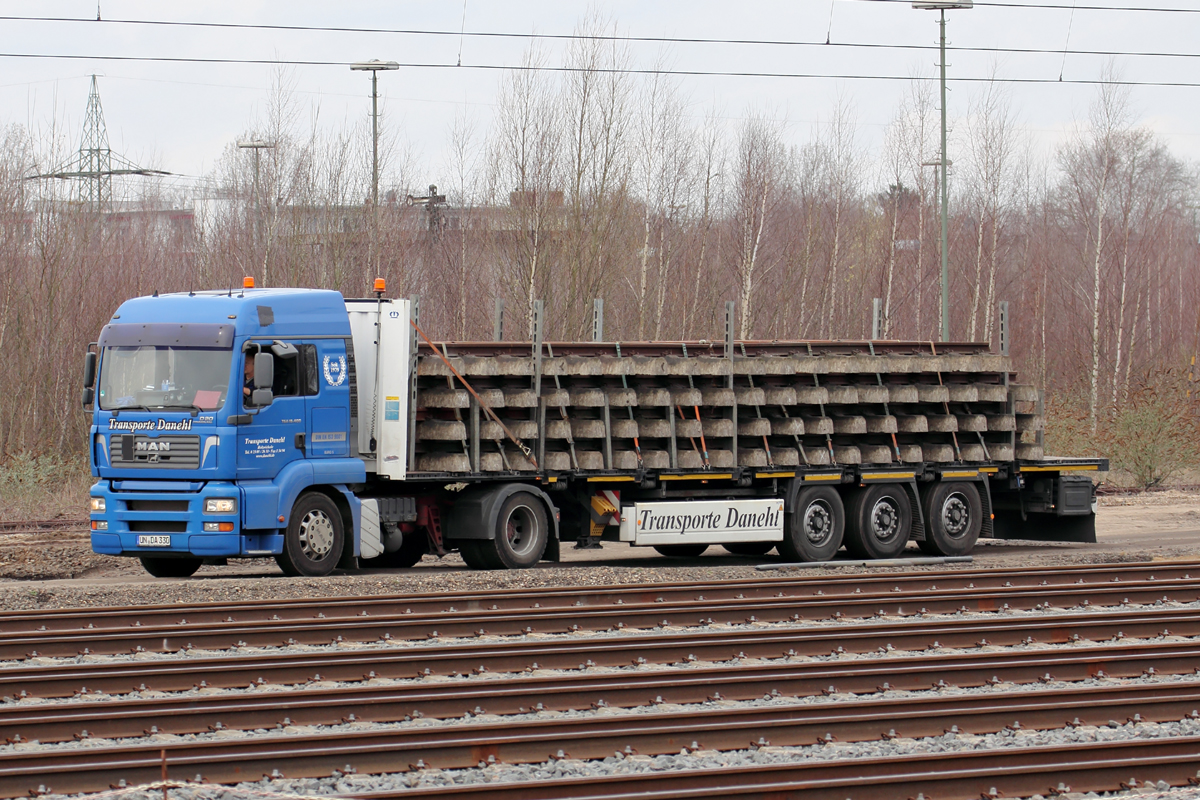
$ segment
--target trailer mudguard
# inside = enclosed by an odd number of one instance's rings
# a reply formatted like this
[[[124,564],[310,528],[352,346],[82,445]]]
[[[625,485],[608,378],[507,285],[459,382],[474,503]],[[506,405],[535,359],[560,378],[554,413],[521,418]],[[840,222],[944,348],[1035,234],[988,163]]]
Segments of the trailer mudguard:
[[[548,495],[537,486],[520,483],[506,483],[498,486],[464,490],[454,502],[445,531],[445,538],[450,541],[457,539],[490,540],[495,538],[496,526],[500,509],[507,498],[518,492],[527,492],[541,499],[546,506],[550,529],[547,551],[547,559],[551,554],[552,548],[551,543],[557,544],[559,535],[558,511]]]

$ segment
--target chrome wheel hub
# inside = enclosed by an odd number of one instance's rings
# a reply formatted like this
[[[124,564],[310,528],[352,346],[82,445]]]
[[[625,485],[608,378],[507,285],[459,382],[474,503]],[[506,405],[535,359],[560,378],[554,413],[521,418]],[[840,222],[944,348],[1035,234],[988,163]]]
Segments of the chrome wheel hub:
[[[803,531],[808,541],[816,546],[827,542],[832,535],[833,523],[833,511],[827,502],[823,500],[816,500],[809,505],[803,514]]]
[[[299,541],[303,555],[313,561],[320,561],[330,554],[334,541],[334,530],[332,522],[326,513],[320,510],[313,510],[306,513],[299,525]]]
[[[941,521],[943,529],[949,536],[957,538],[963,536],[967,531],[971,523],[969,506],[961,493],[953,493],[945,501],[941,510]]]
[[[870,513],[870,524],[872,535],[882,541],[892,540],[900,533],[899,527],[900,515],[893,499],[885,497],[876,502]]]

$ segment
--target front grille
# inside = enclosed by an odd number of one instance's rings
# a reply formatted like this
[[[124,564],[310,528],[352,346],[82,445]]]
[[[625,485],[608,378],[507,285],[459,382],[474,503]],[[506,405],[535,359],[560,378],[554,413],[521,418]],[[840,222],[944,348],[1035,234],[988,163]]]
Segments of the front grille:
[[[142,434],[118,434],[110,436],[110,463],[115,467],[146,467],[194,469],[199,467],[200,447],[200,437],[193,435],[168,435],[153,437]]]
[[[182,533],[187,531],[187,521],[143,521],[129,521],[128,525],[130,532],[145,533]]]
[[[125,500],[126,508],[130,511],[184,512],[186,513],[189,509],[189,504],[187,500]]]

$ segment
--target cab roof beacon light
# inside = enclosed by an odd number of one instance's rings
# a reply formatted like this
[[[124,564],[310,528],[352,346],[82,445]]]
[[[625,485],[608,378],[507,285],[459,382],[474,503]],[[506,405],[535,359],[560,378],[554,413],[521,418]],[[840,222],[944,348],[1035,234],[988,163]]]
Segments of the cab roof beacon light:
[[[386,282],[384,278],[381,277],[374,279],[373,290],[377,295],[381,295],[386,292]]]
[[[248,276],[243,278],[243,289],[251,289],[255,288],[255,280],[252,276]]]

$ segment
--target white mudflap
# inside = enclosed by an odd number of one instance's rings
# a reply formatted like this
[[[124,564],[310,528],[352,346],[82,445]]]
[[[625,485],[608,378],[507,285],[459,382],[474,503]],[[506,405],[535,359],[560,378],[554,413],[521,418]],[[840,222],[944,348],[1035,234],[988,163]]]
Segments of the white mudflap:
[[[620,540],[638,545],[703,544],[762,541],[781,541],[783,537],[783,499],[766,499],[638,503],[621,509]]]
[[[359,547],[360,557],[366,559],[377,557],[384,552],[378,508],[378,501],[374,499],[363,499],[361,503],[360,516]]]

